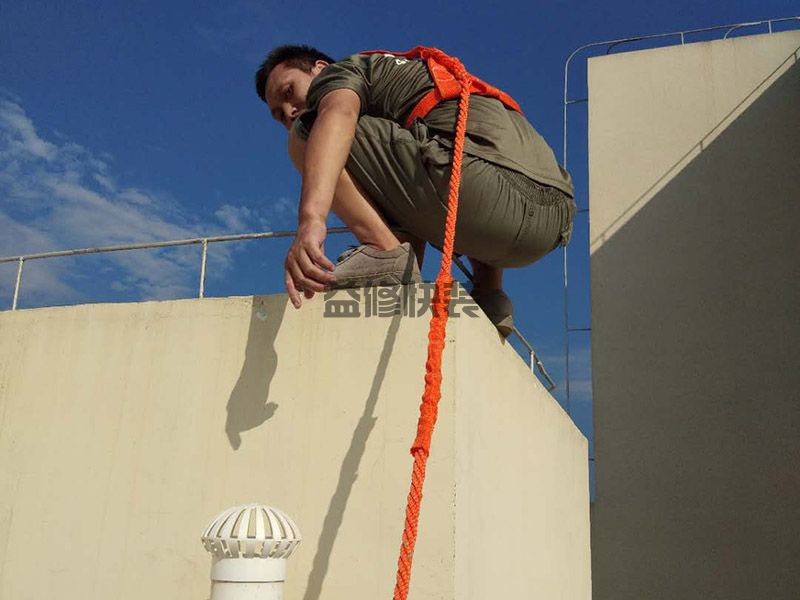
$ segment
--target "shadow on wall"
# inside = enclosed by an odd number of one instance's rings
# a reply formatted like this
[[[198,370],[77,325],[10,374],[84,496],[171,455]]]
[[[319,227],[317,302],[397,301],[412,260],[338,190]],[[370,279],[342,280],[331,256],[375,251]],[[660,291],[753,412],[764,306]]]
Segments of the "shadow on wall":
[[[403,315],[396,315],[392,319],[388,329],[383,347],[362,415],[354,431],[351,442],[341,467],[336,489],[330,501],[317,545],[303,600],[318,600],[329,566],[330,558],[339,529],[342,524],[347,503],[354,484],[358,477],[358,471],[368,440],[376,421],[375,410],[401,321]]]
[[[263,297],[255,296],[253,300],[252,310],[244,361],[241,372],[228,401],[225,429],[231,447],[236,451],[241,445],[241,433],[256,428],[271,418],[278,408],[278,404],[268,401],[270,385],[277,369],[278,357],[274,345],[277,334],[283,320],[283,314],[286,308],[286,302],[276,297]]]
[[[597,482],[597,500],[592,510],[593,596],[599,600],[795,598],[800,585],[797,499],[800,495],[800,412],[797,343],[800,338],[800,235],[800,61],[795,63],[592,255],[593,347]]]

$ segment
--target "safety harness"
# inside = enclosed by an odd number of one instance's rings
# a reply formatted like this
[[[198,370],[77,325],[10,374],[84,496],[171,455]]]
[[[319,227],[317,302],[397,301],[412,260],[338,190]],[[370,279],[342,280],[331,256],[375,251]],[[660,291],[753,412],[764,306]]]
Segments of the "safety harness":
[[[418,118],[423,118],[442,101],[458,98],[461,92],[461,85],[449,67],[454,59],[438,49],[424,46],[418,46],[406,52],[395,52],[380,50],[365,51],[360,53],[365,55],[382,54],[405,58],[411,60],[424,60],[435,86],[423,97],[411,111],[404,124],[407,129]],[[498,99],[509,109],[522,113],[517,102],[506,93],[474,76],[471,75],[469,93]]]

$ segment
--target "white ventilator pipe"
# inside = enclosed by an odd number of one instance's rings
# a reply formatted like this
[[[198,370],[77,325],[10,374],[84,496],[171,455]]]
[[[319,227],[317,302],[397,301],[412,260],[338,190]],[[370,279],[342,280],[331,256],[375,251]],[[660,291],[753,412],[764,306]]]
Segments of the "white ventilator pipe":
[[[286,514],[277,509],[259,504],[248,504],[227,509],[212,520],[202,536],[203,545],[212,555],[211,582],[211,600],[283,600],[283,585],[286,578],[287,559],[302,539],[298,527]]]

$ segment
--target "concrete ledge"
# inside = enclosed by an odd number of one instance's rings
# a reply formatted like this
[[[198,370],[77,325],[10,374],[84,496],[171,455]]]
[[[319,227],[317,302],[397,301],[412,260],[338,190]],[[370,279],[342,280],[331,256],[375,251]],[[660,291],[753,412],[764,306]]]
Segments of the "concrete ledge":
[[[284,295],[48,308],[0,312],[0,597],[19,600],[48,598],[207,598],[210,560],[198,541],[203,527],[221,508],[250,501],[268,502],[292,515],[305,539],[290,560],[286,597],[305,600],[391,597],[411,465],[408,449],[414,435],[423,384],[428,318],[326,318],[320,296],[295,312]],[[411,594],[417,598],[563,598],[588,600],[590,596],[587,441],[484,317],[451,320],[444,360],[443,398],[429,466]]]

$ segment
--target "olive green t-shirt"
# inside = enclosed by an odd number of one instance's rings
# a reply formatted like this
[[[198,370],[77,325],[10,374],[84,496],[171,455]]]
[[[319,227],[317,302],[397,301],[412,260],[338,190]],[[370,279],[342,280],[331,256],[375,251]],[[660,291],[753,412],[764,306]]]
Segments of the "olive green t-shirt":
[[[361,101],[360,114],[394,120],[402,125],[416,104],[434,85],[424,62],[386,54],[355,54],[328,66],[311,82],[306,99],[307,110],[295,121],[294,132],[307,139],[322,98],[331,91],[344,88],[356,91]],[[555,187],[573,196],[573,187],[569,174],[559,166],[550,147],[522,114],[508,109],[497,99],[472,94],[470,101],[464,152],[521,173],[538,182]],[[441,102],[423,119],[429,130],[440,143],[451,147],[455,128],[458,99]]]

